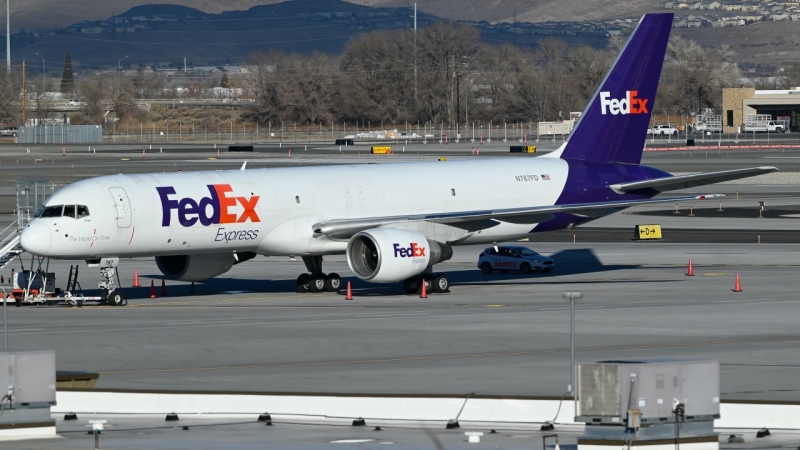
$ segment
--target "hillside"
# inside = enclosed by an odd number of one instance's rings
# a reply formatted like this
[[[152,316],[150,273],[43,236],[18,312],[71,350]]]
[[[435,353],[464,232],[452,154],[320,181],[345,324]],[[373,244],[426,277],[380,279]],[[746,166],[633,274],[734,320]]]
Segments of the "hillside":
[[[409,29],[412,25],[413,0],[163,0],[158,4],[147,3],[160,0],[73,0],[69,3],[55,0],[12,1],[12,29],[26,28],[27,33],[17,32],[12,35],[12,56],[17,63],[24,59],[35,65],[39,53],[45,56],[48,68],[60,65],[67,51],[72,52],[73,60],[81,68],[112,68],[125,55],[123,65],[157,64],[161,67],[181,67],[185,57],[190,65],[217,65],[240,62],[255,51],[280,50],[286,52],[339,54],[350,37],[376,30]],[[522,45],[534,45],[543,39],[555,36],[574,44],[604,45],[611,33],[628,34],[642,12],[657,11],[654,0],[588,0],[568,2],[561,0],[431,0],[418,2],[420,28],[442,19],[463,20],[477,24],[484,40],[491,42],[512,42]],[[780,67],[799,60],[800,22],[792,21],[758,23],[739,27],[711,27],[712,17],[700,28],[675,28],[673,32],[706,45],[729,45],[736,53],[734,60],[748,67],[763,65]],[[678,20],[684,21],[697,11],[674,11]]]
[[[33,67],[38,65],[38,54],[44,55],[50,68],[59,66],[68,50],[77,69],[116,69],[118,59],[123,59],[122,66],[152,64],[162,67],[183,67],[184,57],[190,66],[222,65],[239,63],[256,51],[280,50],[289,53],[309,53],[316,51],[331,54],[339,54],[350,38],[362,33],[379,30],[410,29],[413,25],[412,10],[408,8],[371,7],[338,0],[291,0],[267,5],[259,5],[243,11],[236,10],[213,14],[181,5],[140,5],[129,10],[117,12],[112,20],[84,21],[58,29],[53,33],[35,34],[27,32],[23,38],[12,37],[12,57],[16,62],[26,58]],[[489,40],[496,42],[515,42],[521,45],[532,45],[551,36],[526,34],[514,35],[507,28],[484,25],[481,30]],[[603,45],[606,37],[596,34],[566,37],[569,43]],[[438,17],[420,11],[417,18],[420,27],[439,21]]]
[[[646,12],[655,10],[656,0],[588,0],[574,1],[552,0],[434,0],[432,1],[417,1],[419,10],[436,16],[459,20],[499,22],[512,22],[516,12],[516,20],[522,22],[571,21],[583,21],[638,16]],[[414,0],[348,0],[354,3],[375,7],[413,7]]]
[[[550,0],[430,0],[417,2],[419,10],[443,18],[476,21],[485,20],[491,22],[512,21],[515,11],[518,21],[536,22],[551,21],[579,21],[636,16],[654,9],[655,0],[586,0],[576,1]],[[154,0],[72,0],[68,2],[61,0],[28,0],[11,2],[12,18],[12,28],[33,31],[53,29],[88,20],[101,20],[126,11],[133,7],[154,3]],[[187,6],[208,13],[218,14],[225,11],[246,10],[254,6],[279,3],[283,0],[158,0],[158,3]],[[373,7],[413,7],[414,0],[348,0],[352,3]],[[0,16],[5,22],[5,9],[0,10]]]
[[[88,20],[103,20],[137,6],[156,3],[187,6],[208,13],[220,13],[231,10],[245,10],[258,5],[279,3],[283,0],[155,0],[73,0],[69,1],[57,0],[25,0],[25,1],[11,1],[12,30],[24,29],[31,31],[37,31],[53,29]],[[3,5],[0,17],[5,24],[5,5]]]

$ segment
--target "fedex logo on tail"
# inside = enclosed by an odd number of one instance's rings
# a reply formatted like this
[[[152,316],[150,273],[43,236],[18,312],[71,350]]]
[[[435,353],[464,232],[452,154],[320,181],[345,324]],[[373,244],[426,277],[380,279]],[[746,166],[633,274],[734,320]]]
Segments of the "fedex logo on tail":
[[[644,114],[649,113],[647,105],[648,99],[637,98],[638,91],[626,91],[626,96],[622,99],[616,99],[610,98],[610,92],[600,91],[601,114],[606,115],[607,111],[612,115]]]
[[[216,184],[207,186],[210,196],[202,198],[198,201],[188,197],[179,199],[173,199],[169,197],[176,194],[175,187],[156,187],[160,197],[162,208],[162,226],[170,226],[172,217],[172,211],[176,209],[179,223],[184,227],[191,227],[199,221],[202,226],[208,226],[217,224],[253,222],[261,222],[255,210],[260,197],[254,195],[250,197],[234,196],[228,196],[234,191],[229,184]],[[243,210],[240,215],[234,211],[238,203]]]
[[[394,256],[403,258],[410,257],[414,258],[419,257],[425,257],[426,247],[422,247],[415,243],[410,243],[410,247],[401,247],[401,245],[397,243],[393,244],[394,252]]]

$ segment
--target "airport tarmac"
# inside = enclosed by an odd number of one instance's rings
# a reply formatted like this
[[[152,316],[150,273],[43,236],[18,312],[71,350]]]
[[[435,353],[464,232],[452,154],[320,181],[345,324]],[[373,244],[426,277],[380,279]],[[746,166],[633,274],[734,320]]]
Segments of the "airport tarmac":
[[[543,447],[542,436],[557,433],[561,450],[576,450],[577,437],[582,433],[575,427],[558,427],[556,431],[542,432],[532,426],[512,428],[488,424],[474,425],[462,424],[462,429],[444,430],[440,423],[426,428],[404,428],[382,425],[378,431],[369,422],[366,427],[309,425],[276,421],[270,428],[260,422],[237,420],[187,420],[165,423],[163,419],[109,418],[107,427],[100,436],[100,448],[111,448],[118,450],[161,449],[165,450],[208,449],[290,448],[301,450],[325,447],[341,449],[479,449],[502,449],[551,450],[555,448],[552,436],[547,442],[547,447]],[[86,419],[68,423],[61,420],[57,422],[60,438],[3,443],[3,449],[21,450],[94,448],[94,436],[87,434],[88,426]],[[717,430],[721,432],[719,449],[724,450],[742,450],[772,448],[794,448],[798,440],[797,432],[772,430],[772,435],[761,439],[755,437],[755,430]],[[468,443],[465,432],[483,432],[480,443]],[[731,433],[744,438],[745,443],[729,444],[726,440]]]
[[[631,209],[565,232],[532,236],[530,247],[554,257],[558,269],[547,275],[495,274],[485,277],[475,266],[481,247],[457,247],[454,259],[435,268],[451,275],[453,292],[424,299],[403,295],[400,285],[369,285],[352,277],[342,256],[326,258],[325,272],[336,272],[353,282],[355,301],[345,301],[341,294],[294,294],[294,279],[306,269],[300,261],[264,256],[237,266],[221,277],[196,285],[197,294],[189,295],[189,284],[167,281],[168,297],[149,299],[151,279],[160,291],[161,275],[152,260],[123,260],[120,269],[124,287],[131,284],[134,269],[138,269],[145,287],[125,290],[131,301],[127,307],[9,307],[10,349],[56,349],[59,369],[101,373],[98,388],[231,391],[426,394],[536,396],[559,396],[569,385],[569,314],[561,292],[581,289],[586,296],[577,306],[578,361],[660,357],[720,359],[722,366],[723,399],[800,400],[797,384],[800,331],[795,322],[797,272],[800,237],[793,214],[771,214],[757,219],[759,201],[766,201],[769,209],[792,211],[799,203],[800,149],[704,152],[645,152],[643,163],[680,173],[776,164],[783,171],[747,184],[719,184],[669,194],[725,193],[724,207],[732,212],[715,217],[710,210],[718,206],[718,199],[681,204],[677,215],[671,214],[672,205]],[[405,161],[499,157],[537,157],[508,153],[508,144],[482,145],[478,156],[464,143],[450,146],[417,145],[391,155],[368,155],[365,148],[295,148],[290,160],[287,148],[259,147],[251,154],[221,152],[218,160],[213,146],[170,146],[141,155],[137,144],[98,146],[95,154],[87,148],[69,147],[64,157],[60,147],[0,147],[0,211],[13,204],[13,184],[16,177],[48,178],[59,184],[110,173],[219,169],[238,169],[246,159],[249,168],[315,164]],[[633,226],[638,223],[661,223],[665,229],[665,242],[633,242]],[[99,282],[98,272],[81,262],[81,284],[88,291]],[[64,287],[71,262],[53,262],[59,286]],[[741,274],[744,292],[732,293],[735,273]],[[695,263],[696,277],[684,276],[689,259]],[[686,213],[689,207],[707,208],[693,217]],[[539,143],[541,151],[554,150],[558,144]]]
[[[626,243],[532,243],[533,248],[556,259],[556,270],[547,275],[481,274],[475,265],[480,247],[457,247],[454,259],[436,267],[451,276],[453,292],[422,299],[402,294],[401,285],[369,285],[352,278],[342,257],[326,258],[325,271],[339,273],[353,284],[355,300],[347,302],[341,294],[294,294],[294,278],[304,270],[302,263],[285,258],[261,257],[237,266],[221,277],[197,285],[193,296],[187,283],[167,282],[168,297],[149,299],[151,279],[158,285],[161,278],[152,260],[122,261],[120,271],[126,287],[137,268],[144,288],[125,290],[131,300],[129,306],[69,308],[63,306],[9,308],[10,349],[56,349],[59,370],[100,372],[97,388],[226,391],[424,394],[535,396],[559,396],[569,385],[569,306],[560,298],[563,291],[583,290],[585,298],[576,305],[577,361],[648,358],[709,358],[721,361],[722,399],[800,400],[797,382],[800,336],[794,313],[798,306],[798,245]],[[97,273],[82,266],[80,280],[85,289],[96,285]],[[63,281],[69,270],[66,261],[51,264]],[[735,274],[741,274],[743,292],[732,292]],[[689,259],[694,262],[696,277],[684,276]]]

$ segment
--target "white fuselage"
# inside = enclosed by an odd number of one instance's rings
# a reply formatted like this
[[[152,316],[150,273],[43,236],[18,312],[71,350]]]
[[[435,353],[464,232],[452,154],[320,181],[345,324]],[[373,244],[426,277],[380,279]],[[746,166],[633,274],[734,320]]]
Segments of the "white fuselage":
[[[27,250],[43,256],[68,259],[176,255],[238,251],[252,251],[267,255],[315,255],[343,253],[348,242],[313,236],[312,225],[325,220],[334,220],[553,205],[562,192],[568,175],[568,163],[558,158],[505,158],[474,161],[370,164],[106,176],[84,180],[62,188],[47,201],[46,205],[86,205],[90,214],[82,218],[64,217],[36,218],[22,232],[37,236],[48,231],[52,239],[22,238]],[[480,231],[468,231],[454,227],[420,221],[392,226],[416,230],[432,240],[455,245],[504,241],[524,237],[536,225],[503,223]],[[216,205],[208,185],[219,191],[220,206]],[[162,204],[172,205],[166,218]]]

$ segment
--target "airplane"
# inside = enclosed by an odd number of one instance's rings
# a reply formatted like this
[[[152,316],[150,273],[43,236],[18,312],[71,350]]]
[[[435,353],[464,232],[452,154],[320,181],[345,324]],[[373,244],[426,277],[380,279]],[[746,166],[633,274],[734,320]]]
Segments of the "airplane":
[[[644,14],[567,140],[557,151],[535,158],[494,158],[441,162],[361,164],[281,168],[103,176],[75,182],[55,192],[20,233],[22,249],[37,256],[56,259],[82,259],[101,269],[103,296],[112,305],[122,304],[124,296],[113,280],[119,258],[153,257],[167,280],[200,281],[215,277],[258,255],[301,256],[308,271],[297,278],[298,292],[338,291],[342,284],[340,275],[323,273],[323,256],[344,254],[354,276],[372,283],[402,283],[407,294],[416,293],[424,282],[428,292],[448,292],[450,283],[446,274],[433,275],[433,266],[452,257],[452,246],[515,241],[537,233],[568,229],[633,206],[706,198],[702,196],[656,197],[659,193],[774,172],[776,167],[760,167],[676,176],[640,164],[672,23],[673,14]]]

